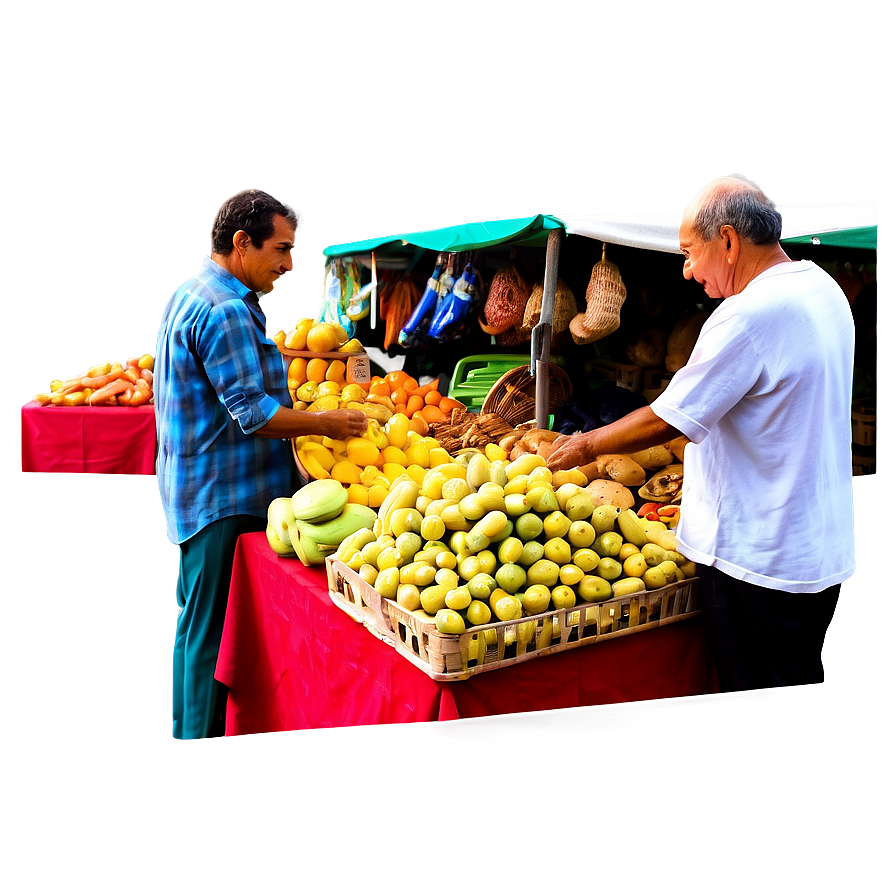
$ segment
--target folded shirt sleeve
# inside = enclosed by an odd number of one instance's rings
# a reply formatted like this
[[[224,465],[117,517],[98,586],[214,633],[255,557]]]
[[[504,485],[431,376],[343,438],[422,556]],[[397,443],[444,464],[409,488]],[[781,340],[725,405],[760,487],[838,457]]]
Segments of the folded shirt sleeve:
[[[215,305],[206,320],[198,344],[204,366],[210,381],[224,407],[246,435],[255,432],[270,420],[281,405],[278,401],[266,392],[262,365],[255,337],[255,323],[248,309],[242,301],[232,301]]]

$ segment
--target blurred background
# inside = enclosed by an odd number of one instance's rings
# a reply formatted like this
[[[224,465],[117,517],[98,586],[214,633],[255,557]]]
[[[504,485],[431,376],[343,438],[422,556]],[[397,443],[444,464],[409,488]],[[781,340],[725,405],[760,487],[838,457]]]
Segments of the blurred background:
[[[169,709],[178,550],[167,541],[154,477],[20,473],[19,414],[31,396],[93,364],[153,352],[163,303],[207,253],[212,220],[223,199],[248,186],[265,189],[300,212],[294,269],[263,302],[271,334],[319,310],[326,245],[459,223],[530,215],[677,213],[710,178],[737,171],[758,182],[779,205],[874,202],[879,216],[881,287],[892,295],[892,133],[881,106],[887,51],[871,4],[794,6],[754,3],[748,21],[701,2],[645,12],[565,3],[431,7],[333,2],[320,7],[164,2],[132,8],[89,1],[12,13],[0,64],[4,75],[3,235],[8,349],[4,353],[3,555],[7,569],[2,628],[6,811],[15,824],[5,840],[20,893],[49,892],[65,880],[90,880],[96,893],[146,888],[210,885],[223,892],[339,879],[361,885],[388,854],[404,868],[403,884],[439,863],[445,881],[473,856],[491,856],[477,880],[486,890],[519,876],[539,884],[627,880],[632,889],[685,875],[698,893],[762,823],[764,860],[742,866],[744,887],[785,885],[800,854],[800,885],[869,891],[883,834],[873,825],[881,787],[893,785],[880,716],[892,670],[886,491],[890,436],[887,389],[879,388],[878,474],[855,479],[859,573],[846,584],[825,650],[826,684],[810,688],[445,724],[255,736],[192,744],[172,741]],[[561,843],[603,858],[571,868],[554,852]],[[409,830],[424,852],[398,846]],[[890,361],[883,351],[879,379],[885,385]]]

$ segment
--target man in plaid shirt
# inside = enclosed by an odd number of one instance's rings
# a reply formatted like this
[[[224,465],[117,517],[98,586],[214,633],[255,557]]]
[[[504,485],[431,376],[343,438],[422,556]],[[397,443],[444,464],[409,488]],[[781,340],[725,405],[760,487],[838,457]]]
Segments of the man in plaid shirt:
[[[174,293],[164,311],[156,348],[154,394],[158,444],[157,477],[170,540],[181,548],[177,598],[179,608],[174,653],[173,735],[183,739],[222,735],[226,693],[214,678],[236,540],[242,532],[265,530],[268,504],[276,497],[291,495],[298,487],[288,439],[313,433],[343,439],[365,433],[368,419],[362,412],[346,410],[312,413],[293,409],[287,387],[286,366],[277,346],[266,336],[266,319],[258,301],[292,265],[291,254],[297,222],[296,212],[260,190],[247,190],[229,199],[220,209],[212,229],[212,254],[204,259],[199,271]]]

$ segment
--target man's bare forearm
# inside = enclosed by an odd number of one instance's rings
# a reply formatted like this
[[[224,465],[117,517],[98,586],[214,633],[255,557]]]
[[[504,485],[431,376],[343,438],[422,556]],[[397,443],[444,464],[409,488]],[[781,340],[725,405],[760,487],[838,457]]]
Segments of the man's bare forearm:
[[[554,442],[554,450],[548,460],[548,465],[552,470],[569,469],[592,462],[597,456],[605,454],[629,454],[658,445],[680,436],[680,432],[660,418],[648,407],[642,407],[610,424],[590,431],[569,436],[562,436]]]
[[[255,431],[255,435],[272,439],[293,438],[306,435],[319,435],[339,439],[344,439],[354,436],[363,436],[367,429],[367,417],[362,411],[345,409],[317,412],[301,411],[281,406],[267,423]]]

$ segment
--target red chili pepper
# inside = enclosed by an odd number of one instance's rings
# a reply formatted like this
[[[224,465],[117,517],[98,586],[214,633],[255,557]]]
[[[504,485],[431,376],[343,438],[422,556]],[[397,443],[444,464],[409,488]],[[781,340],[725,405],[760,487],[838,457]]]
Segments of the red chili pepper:
[[[663,505],[659,503],[650,502],[645,504],[637,511],[638,517],[647,517],[648,513],[653,513],[659,510]]]

